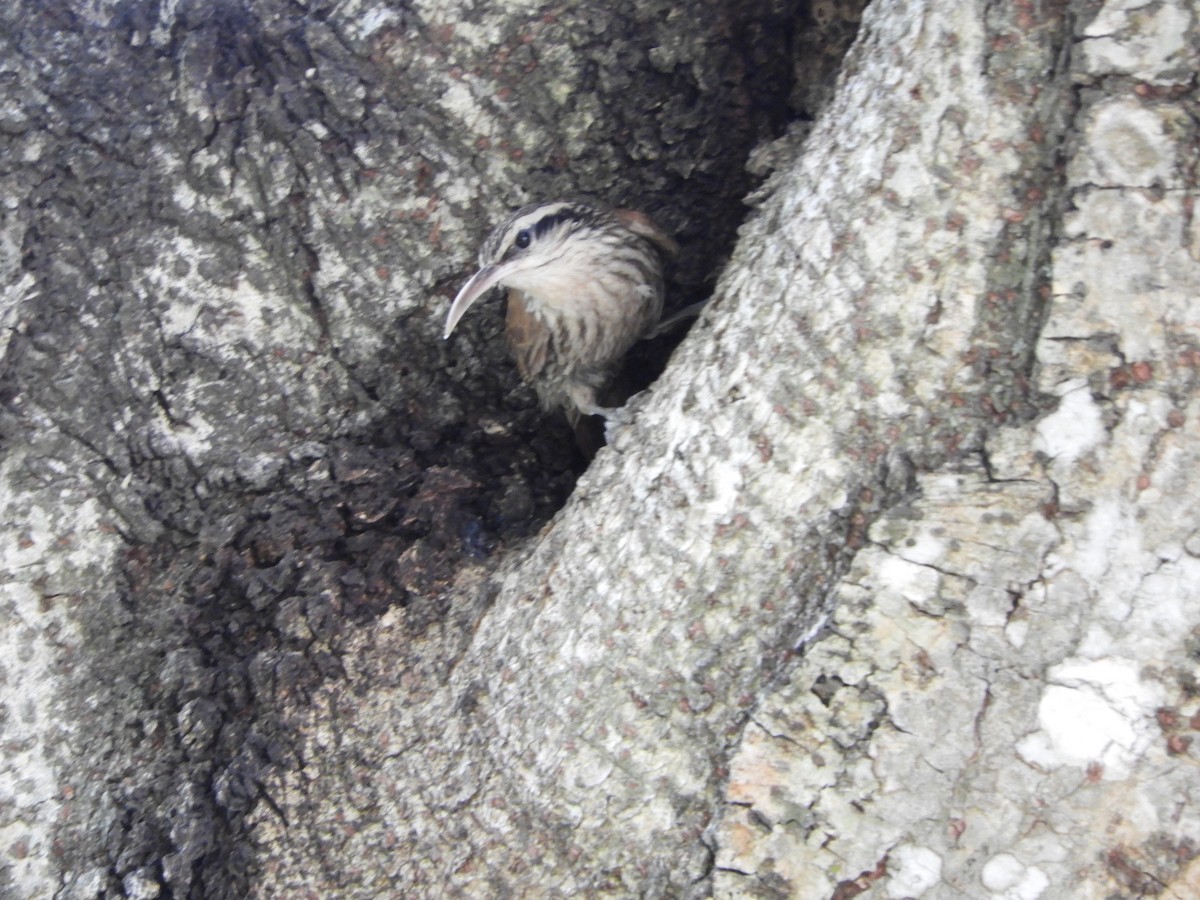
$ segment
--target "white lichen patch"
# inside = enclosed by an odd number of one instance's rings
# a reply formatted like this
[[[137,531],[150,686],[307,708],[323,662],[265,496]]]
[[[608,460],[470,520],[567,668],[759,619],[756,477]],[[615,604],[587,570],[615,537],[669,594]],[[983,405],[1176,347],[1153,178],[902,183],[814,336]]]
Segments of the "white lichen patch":
[[[984,888],[991,892],[991,897],[995,900],[1038,900],[1049,886],[1050,882],[1046,874],[1036,866],[1028,866],[1011,853],[1001,853],[992,857],[982,868],[980,880]]]
[[[1192,9],[1185,3],[1147,3],[1140,0],[1109,0],[1083,30],[1084,40],[1081,44],[1087,70],[1096,75],[1122,74],[1157,83],[1173,83],[1187,81],[1196,70],[1200,60],[1194,39],[1188,39],[1195,18]]]
[[[1077,156],[1073,164],[1072,178],[1080,182],[1104,186],[1178,187],[1182,184],[1177,167],[1175,144],[1168,133],[1164,113],[1173,112],[1175,108],[1150,107],[1136,100],[1121,98],[1099,104],[1092,109],[1085,133],[1093,151],[1089,154]]]
[[[399,11],[384,4],[380,3],[376,5],[369,5],[362,9],[355,10],[352,4],[348,4],[340,10],[346,17],[346,21],[352,24],[353,31],[359,40],[367,40],[381,29],[401,27],[403,23],[402,17]]]
[[[468,133],[475,134],[484,137],[492,137],[499,132],[499,123],[490,115],[483,110],[470,80],[465,76],[462,80],[451,80],[447,82],[446,87],[439,100],[439,105],[449,118],[462,124]]]
[[[1195,327],[1200,318],[1194,299],[1195,262],[1178,238],[1185,211],[1185,198],[1172,192],[1158,199],[1145,193],[1104,190],[1084,190],[1075,197],[1076,211],[1066,217],[1066,231],[1074,240],[1055,249],[1053,283],[1055,302],[1042,334],[1042,341],[1087,339],[1099,336],[1119,335],[1119,349],[1128,360],[1156,360],[1166,355],[1168,329]]]
[[[1038,708],[1039,730],[1017,744],[1017,751],[1024,760],[1044,770],[1052,770],[1062,766],[1072,766],[1086,771],[1089,766],[1100,765],[1105,779],[1120,780],[1128,777],[1135,762],[1147,751],[1158,730],[1154,722],[1154,712],[1164,701],[1161,685],[1145,681],[1139,675],[1140,665],[1132,660],[1110,657],[1097,660],[1068,660],[1048,672],[1049,685],[1044,692]]]
[[[1087,383],[1080,378],[1060,386],[1060,401],[1057,409],[1038,423],[1033,447],[1056,461],[1068,464],[1090,452],[1103,443],[1107,436],[1101,412],[1092,397]]]
[[[896,848],[889,854],[888,877],[886,884],[886,896],[895,900],[906,898],[918,898],[923,896],[940,881],[942,872],[942,860],[940,855],[930,848],[906,844]]]

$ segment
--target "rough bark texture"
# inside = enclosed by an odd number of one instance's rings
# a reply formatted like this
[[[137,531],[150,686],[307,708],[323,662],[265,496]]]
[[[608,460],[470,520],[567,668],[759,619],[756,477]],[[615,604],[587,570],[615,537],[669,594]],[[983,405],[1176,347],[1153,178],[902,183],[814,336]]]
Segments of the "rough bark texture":
[[[890,83],[912,101],[903,148],[887,152],[892,198],[911,213],[902,220],[874,212],[863,194],[849,200],[911,285],[891,282],[895,303],[931,317],[907,356],[875,370],[859,350],[869,394],[885,396],[898,380],[931,391],[929,364],[999,359],[978,343],[979,324],[1008,317],[1019,354],[1034,350],[1032,389],[1052,402],[1044,415],[985,431],[971,454],[920,470],[909,496],[865,525],[866,542],[830,595],[830,625],[773,693],[761,697],[731,761],[724,813],[715,835],[717,896],[1095,898],[1200,896],[1200,813],[1194,801],[1200,623],[1198,312],[1200,241],[1193,214],[1197,166],[1196,19],[1186,4],[1106,5],[931,8],[922,16],[880,6],[866,30],[905,62],[891,77],[879,68],[848,79],[823,126],[846,134],[839,101]],[[951,421],[972,406],[1003,413],[1007,401],[986,390],[903,405]],[[1024,286],[1002,275],[1016,265],[1029,273]],[[902,235],[925,221],[927,231],[914,241]],[[880,233],[880,223],[902,231],[897,241]],[[809,240],[801,256],[828,253]]]
[[[4,14],[0,259],[5,334],[0,508],[13,536],[4,549],[0,892],[10,896],[644,896],[885,897],[1192,896],[1200,888],[1194,782],[1200,597],[1200,350],[1195,15],[1186,3],[880,2],[871,7],[835,88],[810,54],[813,23],[845,36],[854,8],[776,4],[413,5],[20,5]],[[580,476],[562,423],[542,419],[503,358],[497,309],[474,317],[452,345],[436,340],[441,315],[490,219],[531,196],[589,194],[651,211],[688,248],[673,281],[677,299],[715,298],[651,391],[634,399],[636,422]],[[751,148],[828,97],[815,123],[753,153],[755,170],[772,169],[729,259]]]
[[[742,217],[749,150],[803,110],[804,96],[792,96],[793,43],[808,19],[792,3],[523,5],[241,2],[180,3],[12,3],[0,15],[3,331],[3,510],[13,538],[5,549],[5,679],[0,888],[31,896],[59,883],[67,896],[118,892],[213,897],[244,893],[260,868],[247,813],[278,807],[266,787],[275,768],[300,768],[304,742],[289,720],[289,702],[345,675],[346,642],[386,610],[402,619],[406,647],[454,611],[444,591],[462,560],[487,557],[536,532],[568,495],[581,464],[563,422],[543,417],[504,356],[498,304],[478,311],[451,345],[438,340],[439,322],[490,223],[507,208],[537,197],[586,194],[649,211],[689,246],[672,283],[677,303],[708,292]],[[661,346],[638,359],[650,372],[663,363]],[[462,628],[435,662],[451,665]]]

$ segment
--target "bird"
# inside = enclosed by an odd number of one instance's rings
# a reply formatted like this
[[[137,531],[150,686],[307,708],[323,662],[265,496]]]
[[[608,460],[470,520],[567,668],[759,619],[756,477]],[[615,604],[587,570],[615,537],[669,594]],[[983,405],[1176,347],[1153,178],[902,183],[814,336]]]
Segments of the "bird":
[[[600,406],[599,397],[632,344],[657,332],[664,301],[663,258],[677,255],[677,243],[646,214],[631,209],[611,209],[585,201],[557,200],[526,205],[508,215],[484,240],[478,254],[479,268],[461,288],[448,311],[442,338],[448,338],[470,306],[498,285],[508,289],[505,334],[509,350],[524,381],[534,388],[544,410],[563,409],[574,428],[583,416],[602,416],[609,430],[629,422],[624,411]]]

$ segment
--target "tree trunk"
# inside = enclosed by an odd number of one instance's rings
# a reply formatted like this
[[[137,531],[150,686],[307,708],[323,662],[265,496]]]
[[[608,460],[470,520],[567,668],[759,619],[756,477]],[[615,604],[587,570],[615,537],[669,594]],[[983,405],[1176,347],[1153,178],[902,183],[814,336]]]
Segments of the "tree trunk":
[[[1189,896],[1200,889],[1193,776],[1200,571],[1196,173],[1195,15],[1186,4],[876,2],[833,86],[830,76],[855,8],[765,3],[638,4],[527,8],[310,6],[20,7],[3,15],[8,104],[3,121],[4,513],[14,537],[7,548],[0,891],[13,896],[768,896],[772,897]],[[489,221],[523,200],[581,194],[647,210],[685,245],[671,288],[675,302],[714,297],[652,388],[632,400],[634,423],[581,474],[564,424],[541,414],[504,357],[497,308],[474,310],[453,342],[437,340],[441,318]],[[770,176],[743,217],[746,160]],[[644,382],[672,348],[658,346],[634,359]]]

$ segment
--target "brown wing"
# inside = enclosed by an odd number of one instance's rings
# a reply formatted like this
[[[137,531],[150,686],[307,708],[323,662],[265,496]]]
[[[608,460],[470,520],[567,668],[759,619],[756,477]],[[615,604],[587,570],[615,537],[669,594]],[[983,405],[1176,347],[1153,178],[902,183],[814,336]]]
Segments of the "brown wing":
[[[506,317],[506,338],[511,353],[523,378],[530,382],[539,374],[546,364],[550,340],[549,330],[541,319],[530,314],[524,293],[511,289],[508,293]]]
[[[631,231],[649,240],[654,244],[666,255],[673,258],[679,254],[679,245],[649,217],[643,213],[630,209],[614,209],[613,214],[619,222]]]

